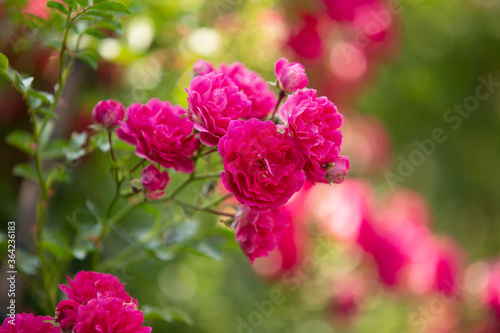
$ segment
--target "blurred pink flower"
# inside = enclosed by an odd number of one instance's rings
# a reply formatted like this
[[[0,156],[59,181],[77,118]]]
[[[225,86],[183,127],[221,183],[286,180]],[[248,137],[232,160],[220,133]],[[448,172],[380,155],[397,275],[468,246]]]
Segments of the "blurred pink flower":
[[[230,191],[240,203],[250,206],[254,210],[263,211],[280,208],[286,204],[293,194],[302,188],[305,178],[302,169],[304,165],[304,159],[296,149],[291,137],[279,132],[275,124],[270,121],[263,122],[254,118],[245,122],[235,120],[230,123],[227,133],[220,141],[218,147],[219,152],[223,159],[224,169],[221,175],[225,188]]]
[[[54,318],[47,316],[36,316],[32,314],[20,313],[22,314],[16,314],[14,318],[7,317],[4,321],[2,326],[0,326],[0,333],[60,333],[61,329],[53,324]],[[9,323],[13,321],[13,324]]]
[[[248,116],[251,108],[251,102],[235,83],[228,77],[223,74],[213,72],[206,74],[197,76],[193,78],[187,91],[188,95],[188,117],[194,122],[194,126],[200,133],[200,138],[201,142],[208,146],[216,146],[220,138],[226,134],[230,121]]]
[[[84,305],[92,299],[104,297],[111,297],[118,298],[127,303],[131,302],[137,304],[136,300],[130,297],[124,288],[124,284],[119,282],[118,278],[110,274],[90,271],[80,271],[75,276],[73,281],[68,275],[69,286],[63,284],[59,285],[60,290],[67,295],[68,298],[80,304]]]
[[[161,198],[164,194],[164,190],[170,180],[168,173],[166,171],[160,172],[158,168],[154,165],[149,165],[143,169],[141,173],[141,184],[142,184],[147,196],[151,199],[156,200]]]
[[[359,314],[361,310],[360,307],[364,297],[365,297],[367,287],[365,282],[363,279],[356,276],[349,275],[343,277],[334,283],[333,288],[333,292],[328,309],[329,314],[332,318],[335,324],[350,325]]]
[[[97,103],[97,104],[92,111],[92,117],[95,122],[109,128],[117,126],[119,122],[123,120],[124,116],[124,109],[122,104],[113,100],[104,100]]]
[[[46,4],[48,0],[27,0],[26,3],[25,7],[23,9],[23,13],[30,14],[36,16],[40,18],[45,19],[49,18],[49,14],[48,9],[46,6]]]
[[[265,118],[274,108],[277,102],[277,98],[265,80],[256,72],[252,71],[244,66],[242,63],[236,62],[229,65],[222,63],[217,71],[229,77],[245,95],[251,103],[251,110],[247,115],[243,115],[242,117],[249,118]]]
[[[485,283],[481,293],[481,297],[484,304],[488,306],[491,309],[497,320],[500,327],[500,261],[488,264],[488,274],[484,277]]]
[[[337,110],[334,104],[325,97],[317,97],[316,90],[310,89],[300,90],[288,97],[285,103],[279,110],[279,114],[285,125],[287,131],[293,138],[300,152],[304,155],[306,162],[304,169],[307,179],[312,183],[318,182],[327,183],[326,175],[328,164],[337,161],[341,150],[340,146],[342,141],[342,133],[339,129],[342,125],[343,121],[343,117]],[[348,168],[348,163],[338,163],[347,168]],[[341,171],[347,174],[347,169]]]
[[[323,2],[326,6],[327,10],[327,14],[331,17],[330,18],[336,21],[352,21],[355,19],[357,11],[364,6],[373,4],[379,0],[323,0]]]
[[[283,228],[291,223],[291,218],[290,214],[285,208],[277,209],[272,209],[266,212],[259,212],[254,210],[248,206],[244,205],[240,205],[239,209],[235,217],[235,222],[237,226],[235,231],[236,235],[236,240],[253,265],[257,258],[268,256],[269,252],[273,250],[278,244],[283,232]]]
[[[303,58],[309,59],[313,59],[318,58],[322,55],[323,49],[323,41],[318,31],[318,19],[312,16],[305,16],[302,18],[303,22],[302,27],[294,34],[290,37],[289,42],[290,47],[294,50],[297,55]]]
[[[144,316],[142,312],[138,310],[136,304],[124,302],[123,299],[110,297],[91,299],[87,305],[79,307],[76,320],[76,324],[72,332],[75,333],[88,333],[92,332],[109,333],[147,333],[151,332],[151,327],[143,327]]]
[[[192,72],[196,75],[201,75],[206,74],[213,71],[215,69],[211,62],[208,61],[203,59],[200,59],[196,60],[192,67]]]
[[[178,171],[189,173],[193,172],[194,168],[194,161],[190,158],[199,147],[199,142],[196,136],[192,135],[193,129],[193,123],[186,117],[182,117],[185,113],[184,109],[177,105],[171,105],[170,102],[163,102],[157,99],[152,99],[145,105],[141,105],[140,103],[132,104],[126,111],[127,118],[125,122],[121,121],[120,126],[117,130],[118,137],[136,148],[135,152],[137,156],[144,158],[152,162],[158,163],[165,168],[173,168]]]
[[[282,90],[286,92],[292,93],[298,90],[306,87],[308,83],[308,79],[305,73],[305,69],[303,65],[297,62],[291,63],[285,58],[281,58],[276,62],[274,71],[278,83],[278,87]]]

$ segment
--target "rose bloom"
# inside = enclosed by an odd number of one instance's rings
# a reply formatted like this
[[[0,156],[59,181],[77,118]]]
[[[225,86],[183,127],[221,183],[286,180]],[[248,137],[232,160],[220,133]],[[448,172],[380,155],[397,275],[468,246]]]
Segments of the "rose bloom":
[[[121,299],[127,303],[138,303],[135,299],[131,298],[124,288],[124,284],[119,282],[118,278],[110,274],[94,272],[92,271],[80,271],[75,276],[73,281],[68,275],[69,286],[65,285],[58,285],[62,292],[66,294],[69,299],[84,305],[92,299],[103,297],[112,297]]]
[[[288,136],[279,132],[275,124],[270,121],[263,122],[257,119],[251,119],[247,121],[232,121],[229,126],[227,134],[221,138],[218,147],[219,152],[223,159],[224,170],[221,174],[222,181],[227,190],[234,194],[236,199],[242,204],[246,204],[255,210],[262,211],[280,208],[285,205],[292,195],[303,187],[305,178],[302,170],[304,163],[302,155],[296,149],[293,140]]]
[[[196,75],[198,75],[205,74],[211,72],[215,69],[212,64],[212,63],[203,59],[199,59],[193,64],[192,68],[192,72]]]
[[[307,179],[312,183],[318,182],[327,183],[326,177],[328,164],[333,163],[338,159],[341,148],[342,134],[339,129],[343,122],[343,118],[333,103],[329,101],[326,97],[316,97],[316,90],[310,89],[300,90],[288,97],[285,103],[279,110],[279,114],[285,125],[289,134],[294,138],[298,148],[306,158],[306,163],[304,169]],[[344,169],[349,166],[344,164]],[[348,170],[342,170],[345,174]]]
[[[126,122],[121,121],[120,126],[117,130],[118,137],[136,148],[135,152],[137,156],[144,158],[152,162],[157,163],[166,168],[173,168],[178,171],[191,174],[194,170],[194,163],[190,156],[192,156],[199,146],[198,139],[192,135],[193,129],[193,123],[186,117],[182,117],[185,113],[184,109],[177,105],[171,105],[170,102],[163,102],[157,99],[152,99],[145,105],[141,105],[140,103],[132,104],[126,111],[127,118]]]
[[[245,118],[265,118],[274,108],[277,102],[277,99],[274,93],[270,88],[266,81],[257,73],[245,67],[242,63],[236,62],[229,65],[225,64],[221,64],[218,71],[229,77],[247,97],[251,103],[251,112]]]
[[[0,333],[59,333],[61,332],[60,328],[51,323],[54,319],[49,316],[36,316],[32,314],[20,313],[22,314],[16,314],[14,320],[14,324],[10,324],[12,318],[8,317],[4,320],[3,324],[0,328]]]
[[[76,319],[76,324],[72,332],[75,333],[89,333],[93,332],[106,333],[147,333],[151,332],[151,327],[143,327],[144,316],[142,312],[138,310],[136,304],[132,303],[125,303],[122,299],[109,297],[93,299],[86,305],[79,307]]]
[[[292,93],[298,90],[306,87],[308,83],[308,78],[305,72],[304,66],[297,62],[291,63],[285,58],[281,58],[276,62],[275,67],[275,75],[277,79],[279,88],[284,91]]]
[[[251,103],[232,80],[223,74],[212,72],[207,74],[197,76],[191,81],[188,91],[188,117],[194,122],[194,126],[200,133],[200,141],[208,146],[216,146],[220,138],[226,134],[229,124],[231,120],[246,117],[250,111]]]
[[[114,127],[118,125],[119,121],[122,121],[124,117],[124,109],[122,104],[113,100],[104,100],[97,103],[92,112],[92,117],[95,122],[100,124],[108,128]]]
[[[253,265],[257,258],[268,256],[269,252],[273,250],[278,244],[283,232],[283,228],[287,225],[291,223],[291,215],[285,208],[277,209],[273,209],[266,212],[258,212],[245,205],[241,205],[235,217],[235,222],[238,224],[235,231],[236,235],[235,239],[238,243]]]
[[[77,313],[80,306],[78,302],[71,300],[64,300],[58,303],[56,310],[56,320],[59,324],[62,331],[67,331],[71,332],[75,325]]]
[[[149,165],[142,170],[141,183],[142,184],[147,196],[151,199],[156,200],[161,198],[164,194],[164,190],[168,183],[170,179],[168,174],[166,171],[160,172],[158,168],[154,165]]]

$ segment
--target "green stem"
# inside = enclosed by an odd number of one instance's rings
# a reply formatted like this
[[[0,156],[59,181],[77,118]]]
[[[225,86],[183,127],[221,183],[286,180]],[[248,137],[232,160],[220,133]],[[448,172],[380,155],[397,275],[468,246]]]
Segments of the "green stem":
[[[272,115],[271,120],[274,120],[275,116],[276,113],[282,101],[286,95],[284,91],[280,90],[279,97],[276,105]]]
[[[193,177],[193,181],[197,180],[201,180],[213,178],[217,178],[221,176],[220,175],[222,171],[217,171],[215,172],[211,172],[204,174],[198,175]]]
[[[195,177],[195,173],[194,172],[190,174],[188,178],[187,178],[182,182],[178,186],[165,200],[165,201],[169,201],[174,199],[177,195],[179,193],[188,185],[193,181]]]
[[[206,207],[202,207],[194,205],[175,199],[173,201],[180,205],[197,211],[210,213],[211,214],[229,217],[234,217],[234,214],[227,213],[216,210]]]

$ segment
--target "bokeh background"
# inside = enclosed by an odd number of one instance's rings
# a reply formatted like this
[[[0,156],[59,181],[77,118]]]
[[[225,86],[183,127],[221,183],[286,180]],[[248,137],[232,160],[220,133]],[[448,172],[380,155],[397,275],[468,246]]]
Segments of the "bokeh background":
[[[93,54],[99,54],[99,61],[76,62],[64,95],[68,107],[57,123],[55,135],[67,139],[73,131],[83,131],[91,122],[91,109],[100,99],[116,99],[127,105],[155,97],[187,106],[185,89],[192,77],[191,66],[200,57],[216,63],[240,61],[272,82],[274,62],[282,56],[305,65],[310,81],[308,86],[329,97],[345,117],[343,154],[351,157],[351,171],[345,184],[302,191],[294,200],[294,226],[286,234],[286,242],[269,257],[252,266],[241,253],[228,230],[218,227],[214,216],[186,216],[182,223],[171,222],[181,213],[167,209],[156,215],[142,210],[129,216],[120,227],[138,240],[152,225],[171,231],[169,237],[182,243],[152,256],[143,249],[103,267],[119,277],[140,304],[173,309],[172,318],[151,320],[154,332],[486,332],[500,332],[500,268],[494,277],[494,262],[500,262],[500,1],[496,0],[313,0],[205,0],[159,1],[147,0],[127,3],[134,13],[120,18],[122,35],[108,33],[103,40],[88,36],[80,42]],[[6,54],[13,68],[34,76],[39,89],[50,90],[57,77],[57,55],[51,47],[55,39],[43,1],[9,1],[0,3],[0,51]],[[104,207],[111,197],[113,186],[106,154],[96,153],[71,165],[70,179],[55,190],[49,212],[50,237],[63,248],[73,246],[83,231],[70,222],[74,210],[83,212],[88,200]],[[33,218],[35,186],[11,173],[15,164],[29,161],[27,157],[1,140],[0,145],[0,220],[22,222],[23,246],[30,249],[30,222]],[[24,101],[4,80],[0,80],[0,138],[15,129],[31,129]],[[84,240],[74,260],[55,277],[63,284],[65,276],[87,266]],[[116,233],[105,248],[109,254],[119,252],[126,240]],[[37,312],[36,301],[27,288],[24,294],[24,309]],[[46,24],[33,30],[26,12],[48,19]],[[204,190],[198,182],[186,191],[185,198],[199,197]],[[353,235],[366,225],[373,227],[367,242]],[[196,251],[201,244],[210,250]]]

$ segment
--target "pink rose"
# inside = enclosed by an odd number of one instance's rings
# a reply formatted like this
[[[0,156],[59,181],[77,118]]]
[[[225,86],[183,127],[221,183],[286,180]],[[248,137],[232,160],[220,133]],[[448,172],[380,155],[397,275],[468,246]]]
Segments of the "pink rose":
[[[63,332],[71,332],[75,325],[77,313],[80,306],[78,302],[71,300],[62,300],[58,305],[56,309],[56,320],[59,324],[59,326]]]
[[[218,71],[229,77],[247,97],[251,102],[251,110],[249,114],[243,116],[247,118],[265,118],[274,108],[277,102],[277,99],[274,93],[264,79],[257,73],[245,67],[242,63],[236,62],[229,65],[225,64],[221,64]]]
[[[92,117],[95,122],[100,124],[108,128],[114,127],[118,125],[119,121],[122,121],[124,117],[124,109],[122,104],[113,100],[104,100],[97,103],[92,112]]]
[[[149,165],[143,169],[142,172],[141,182],[145,191],[148,197],[154,200],[160,199],[164,194],[164,190],[168,183],[170,179],[168,174],[166,171],[160,172],[158,168],[154,165]]]
[[[341,184],[344,180],[349,170],[350,166],[349,157],[340,156],[332,162],[328,163],[326,168],[327,170],[325,177],[328,183],[332,184],[333,183],[337,184]]]
[[[269,252],[273,250],[278,244],[283,232],[283,228],[287,225],[291,223],[291,215],[285,208],[277,209],[272,209],[266,212],[258,212],[245,205],[241,205],[235,217],[235,222],[238,224],[235,231],[236,235],[236,240],[253,265],[257,258],[268,256]]]
[[[106,297],[102,298],[92,299],[87,305],[79,307],[76,320],[76,324],[72,333],[89,333],[93,332],[106,333],[147,333],[151,332],[151,327],[143,327],[144,316],[142,312],[138,310],[136,304],[132,303],[127,303],[119,298]]]
[[[299,30],[291,36],[288,43],[298,56],[308,59],[315,59],[321,57],[323,50],[323,40],[319,34],[318,27],[318,18],[311,16],[304,16],[302,19],[303,23]]]
[[[22,314],[16,314],[14,318],[7,317],[4,321],[2,326],[0,326],[0,333],[61,333],[60,328],[51,323],[54,319],[49,316],[35,316],[32,314],[20,313]]]
[[[212,63],[203,59],[199,59],[193,64],[192,68],[192,72],[196,75],[200,75],[205,74],[211,72],[215,69],[212,64]]]
[[[289,134],[293,137],[299,149],[306,159],[304,170],[308,180],[313,183],[318,182],[327,183],[326,175],[328,164],[338,160],[339,154],[341,150],[342,134],[339,129],[343,122],[343,117],[337,110],[334,104],[325,97],[316,97],[316,90],[310,89],[300,90],[288,97],[285,103],[279,110],[279,114],[285,125]]]
[[[194,122],[194,126],[200,133],[200,141],[208,146],[216,146],[220,138],[226,134],[230,121],[234,119],[238,119],[247,116],[250,111],[251,103],[245,95],[231,79],[224,75],[216,72],[212,72],[207,74],[197,76],[193,78],[187,91],[188,95],[188,116]]]
[[[246,204],[255,210],[262,211],[280,208],[285,205],[292,195],[303,187],[305,178],[302,170],[304,163],[302,155],[298,152],[292,139],[287,135],[280,133],[274,123],[270,121],[263,122],[254,118],[247,121],[232,121],[225,136],[220,139],[218,150],[223,159],[223,163],[225,171],[220,174],[224,185],[235,197],[242,204]]]
[[[275,67],[275,75],[278,81],[278,85],[279,89],[288,92],[292,93],[298,90],[306,87],[308,83],[308,78],[305,72],[304,66],[297,62],[291,63],[285,58],[281,58],[276,62]]]
[[[80,271],[75,276],[73,281],[68,275],[69,286],[65,285],[58,285],[62,292],[66,294],[68,298],[80,304],[84,305],[92,299],[103,297],[112,297],[121,299],[127,303],[138,303],[135,299],[131,298],[124,288],[124,284],[119,282],[118,278],[110,274],[94,272],[92,271]]]
[[[135,152],[137,156],[144,158],[152,162],[158,163],[165,168],[173,168],[178,171],[191,174],[194,170],[194,163],[190,156],[192,156],[199,146],[198,139],[192,135],[193,129],[193,123],[186,117],[182,117],[185,113],[184,109],[177,105],[171,105],[170,102],[163,102],[157,99],[151,99],[145,106],[139,103],[133,104],[126,110],[127,118],[126,122],[121,121],[120,126],[117,130],[118,137],[136,148]]]

